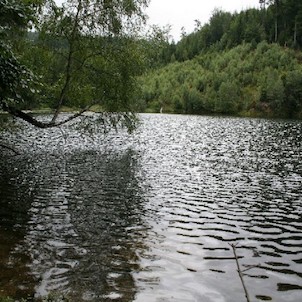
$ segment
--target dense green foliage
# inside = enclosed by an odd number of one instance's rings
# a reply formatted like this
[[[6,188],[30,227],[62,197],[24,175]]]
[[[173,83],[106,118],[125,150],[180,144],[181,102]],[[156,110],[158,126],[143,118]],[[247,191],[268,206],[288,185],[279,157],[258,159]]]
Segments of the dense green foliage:
[[[144,20],[143,8],[148,4],[148,0],[132,0],[118,1],[96,0],[69,0],[64,2],[62,7],[57,5],[51,0],[0,0],[0,36],[7,38],[0,45],[0,62],[1,66],[0,83],[0,108],[41,128],[57,126],[56,119],[63,106],[87,109],[96,104],[100,110],[108,112],[122,112],[118,119],[128,120],[132,115],[126,113],[135,111],[136,76],[142,72],[144,58],[142,49],[143,45],[137,41],[136,35]],[[42,124],[19,110],[38,108],[42,107],[53,108],[55,112],[50,123]],[[28,32],[33,23],[36,33]],[[18,34],[18,39],[14,39],[14,34]]]
[[[229,50],[221,51],[217,50],[209,51],[185,62],[176,62],[151,72],[142,78],[143,92],[141,104],[143,110],[159,112],[162,107],[164,112],[185,113],[218,113],[275,116],[301,116],[302,110],[302,57],[301,53],[280,46],[276,44],[270,44],[262,42],[257,45],[250,43],[245,43]]]
[[[302,90],[301,59],[302,35],[302,2],[291,0],[260,0],[261,9],[251,9],[233,14],[215,9],[207,25],[201,26],[197,21],[197,29],[192,33],[184,36],[177,44],[168,42],[166,29],[155,29],[149,38],[138,38],[137,31],[141,26],[144,16],[141,9],[148,4],[148,0],[107,1],[103,0],[66,0],[63,7],[57,7],[52,0],[0,0],[0,105],[3,109],[40,127],[53,126],[59,112],[63,106],[85,110],[93,105],[97,105],[98,110],[110,112],[154,111],[158,112],[162,107],[166,112],[185,113],[214,113],[266,115],[279,116],[301,116]],[[54,114],[52,122],[46,125],[34,121],[18,109],[53,108]],[[145,76],[140,76],[146,68],[150,71]],[[33,24],[36,32],[28,31]],[[137,97],[141,87],[143,95]]]
[[[14,50],[18,48],[18,42],[22,37],[22,32],[27,26],[29,22],[34,20],[34,6],[32,1],[28,1],[27,6],[24,1],[6,0],[0,0],[0,106],[3,101],[7,102],[12,100],[18,103],[22,98],[22,94],[29,89],[29,84],[33,78],[33,76],[29,69],[21,63],[19,58],[15,55]]]
[[[160,112],[161,108],[166,112],[200,114],[198,113],[216,113],[270,116],[295,117],[302,117],[302,73],[301,60],[302,56],[300,50],[302,46],[302,2],[289,0],[270,1],[260,0],[261,8],[248,10],[233,14],[215,9],[208,23],[201,27],[197,21],[197,28],[193,33],[186,35],[177,43],[167,43],[165,48],[161,49],[160,56],[161,68],[152,70],[141,78],[143,89],[140,106],[142,111]]]
[[[70,81],[62,96],[62,90],[66,84],[66,59],[69,53],[69,49],[65,45],[66,41],[61,39],[57,39],[47,36],[40,35],[33,43],[23,52],[22,57],[28,66],[30,66],[34,73],[40,76],[40,80],[43,84],[40,88],[40,93],[24,97],[23,108],[32,109],[39,107],[56,108],[58,100],[62,99],[62,105],[75,108],[83,108],[92,104],[97,104],[107,111],[132,110],[134,93],[136,90],[136,83],[135,76],[141,73],[142,61],[138,45],[130,38],[96,37],[86,37],[81,40],[81,45],[76,46],[77,49],[73,55],[73,65],[70,75]]]
[[[266,1],[260,0],[260,3],[266,3],[268,5],[262,4],[262,9],[251,9],[233,14],[219,10],[214,11],[208,23],[201,27],[197,27],[193,33],[184,36],[176,45],[173,43],[167,46],[161,56],[163,64],[176,61],[183,61],[194,57],[204,51],[213,48],[220,50],[233,48],[243,43],[259,43],[264,40],[270,43],[277,43],[283,46],[294,48],[302,48],[302,1],[290,0]]]

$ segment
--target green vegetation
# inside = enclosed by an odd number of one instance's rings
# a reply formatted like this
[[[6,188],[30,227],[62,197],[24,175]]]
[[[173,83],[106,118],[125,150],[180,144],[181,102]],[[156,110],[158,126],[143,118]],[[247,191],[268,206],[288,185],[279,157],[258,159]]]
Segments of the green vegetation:
[[[148,111],[159,112],[161,106],[166,112],[195,114],[204,113],[217,113],[271,116],[302,117],[302,68],[301,64],[302,54],[293,50],[286,49],[276,44],[270,44],[262,42],[257,45],[250,43],[245,43],[229,50],[220,51],[216,50],[209,51],[185,62],[176,62],[151,72],[142,78],[142,108]]]
[[[261,5],[261,9],[250,9],[237,13],[233,14],[216,9],[213,13],[208,23],[200,28],[200,22],[196,20],[197,25],[194,32],[184,36],[177,44],[173,43],[167,45],[161,56],[162,63],[165,64],[176,61],[183,61],[191,59],[209,49],[223,50],[232,48],[244,43],[250,43],[257,44],[263,41],[270,43],[277,43],[282,46],[298,49],[302,48],[302,2],[294,0],[269,0],[271,1],[260,0]]]
[[[256,116],[302,117],[302,55],[300,50],[302,46],[302,2],[289,0],[269,1],[260,0],[261,9],[251,9],[238,13],[231,13],[215,10],[208,24],[201,27],[197,21],[197,29],[192,33],[183,37],[178,43],[167,43],[159,55],[161,67],[152,70],[141,77],[142,93],[140,104],[141,111],[159,112],[162,107],[164,112],[197,114],[204,113],[213,113],[234,114]]]
[[[7,297],[1,297],[0,295],[0,302],[12,302],[15,301],[11,298]]]
[[[135,119],[131,113],[135,111],[134,99],[137,91],[136,76],[141,74],[144,60],[142,48],[142,44],[137,41],[136,34],[145,19],[142,10],[147,4],[147,0],[108,1],[92,0],[69,0],[64,2],[62,7],[57,6],[53,0],[0,0],[0,109],[1,109],[38,127],[44,128],[57,126],[71,119],[58,122],[57,118],[63,106],[76,108],[81,110],[74,118],[92,106],[97,105],[107,112],[120,112],[113,123],[121,122],[131,127]],[[21,109],[53,108],[53,119],[47,123],[42,123]],[[29,32],[33,26],[37,32]]]
[[[127,112],[115,115],[114,124],[121,120],[132,128],[135,121],[134,115],[126,113],[138,111],[159,112],[162,107],[164,112],[183,113],[216,113],[292,117],[301,117],[302,91],[301,50],[302,44],[302,3],[294,0],[260,0],[261,8],[248,10],[233,14],[215,9],[208,23],[203,26],[196,20],[196,30],[182,38],[177,44],[168,42],[168,29],[155,28],[149,36],[142,38],[137,35],[144,21],[143,8],[148,4],[148,0],[107,1],[103,0],[68,0],[60,7],[50,0],[0,0],[0,109],[41,128],[53,127],[69,120],[57,122],[58,114],[66,108],[80,111],[70,118],[75,118],[84,111],[92,108],[107,112]],[[41,123],[23,110],[52,110],[53,118],[49,123]]]

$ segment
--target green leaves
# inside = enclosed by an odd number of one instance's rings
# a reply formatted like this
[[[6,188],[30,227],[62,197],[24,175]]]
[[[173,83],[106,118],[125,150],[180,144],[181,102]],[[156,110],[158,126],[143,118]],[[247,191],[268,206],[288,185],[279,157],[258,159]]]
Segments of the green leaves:
[[[93,105],[97,105],[101,110],[111,112],[106,118],[112,126],[116,125],[115,121],[116,115],[120,118],[119,123],[131,130],[134,124],[134,116],[128,113],[132,111],[135,106],[133,101],[136,90],[136,83],[135,76],[142,72],[142,61],[141,46],[134,37],[144,20],[143,8],[150,2],[146,0],[64,0],[62,7],[56,5],[55,0],[0,0],[0,106],[9,113],[41,128],[52,127],[63,123],[56,120],[62,106],[85,108],[66,121],[78,116]],[[49,106],[55,109],[51,122],[45,123],[39,121],[18,109],[37,107]],[[37,91],[33,85],[34,77],[30,69],[38,76],[41,83],[41,95],[37,95]],[[33,23],[37,33],[26,33]],[[22,107],[15,108],[21,100],[25,100]],[[111,114],[119,111],[127,112],[120,115]],[[115,118],[110,119],[111,115]]]
[[[0,86],[1,100],[12,99],[16,101],[22,101],[22,94],[25,90],[30,89],[30,84],[33,79],[33,74],[23,65],[18,61],[9,47],[5,43],[0,43]]]
[[[170,64],[161,69],[152,71],[141,79],[143,86],[142,98],[146,105],[146,110],[158,111],[162,105],[165,112],[188,113],[202,113],[206,112],[240,114],[254,114],[268,116],[298,116],[302,111],[302,69],[296,58],[296,53],[275,44],[271,45],[263,41],[255,48],[249,43],[240,45],[230,50],[220,51],[213,51],[202,54],[192,60]]]
[[[7,30],[12,28],[13,27],[23,27],[27,24],[28,18],[27,20],[25,12],[26,10],[26,6],[21,3],[23,2],[18,1],[0,0],[0,22],[2,29],[3,31],[3,29]]]
[[[0,37],[1,38],[0,47],[0,105],[9,102],[20,102],[23,98],[24,91],[28,90],[33,79],[33,75],[28,68],[27,68],[22,64],[13,51],[14,43],[14,36],[19,35],[19,31],[27,27],[28,21],[32,19],[32,10],[20,1],[16,1],[0,0]]]
[[[299,116],[298,114],[300,113],[300,118],[302,115],[302,68],[299,69],[301,70],[296,70],[288,72],[285,79],[285,94],[288,105],[286,109],[287,109],[288,115],[291,117]]]

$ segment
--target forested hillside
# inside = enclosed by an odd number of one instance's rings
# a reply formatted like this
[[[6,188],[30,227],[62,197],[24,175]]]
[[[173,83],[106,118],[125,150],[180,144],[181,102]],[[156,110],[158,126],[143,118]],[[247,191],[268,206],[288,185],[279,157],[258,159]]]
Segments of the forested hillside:
[[[264,40],[270,43],[277,43],[282,46],[299,49],[302,47],[302,2],[294,0],[274,0],[268,1],[260,0],[261,5],[261,9],[250,9],[237,13],[233,14],[216,9],[213,13],[208,23],[201,27],[197,19],[194,33],[185,34],[177,44],[173,43],[169,44],[162,53],[162,62],[166,63],[191,59],[202,52],[210,48],[214,48],[218,50],[229,49],[234,47],[243,43],[259,43]]]
[[[251,9],[238,13],[233,14],[217,10],[213,14],[208,23],[201,27],[197,25],[195,32],[184,36],[177,44],[169,43],[161,52],[160,58],[161,68],[154,69],[141,78],[142,86],[141,111],[159,112],[161,107],[165,112],[182,113],[216,113],[239,114],[257,116],[301,117],[302,105],[302,69],[301,65],[302,57],[301,51],[302,43],[302,2],[287,0],[281,1],[261,1],[261,9]]]
[[[98,110],[111,112],[142,111],[159,112],[162,108],[164,112],[183,113],[217,113],[270,116],[302,117],[302,69],[301,65],[302,33],[302,2],[294,0],[260,0],[261,8],[232,13],[215,10],[208,23],[202,26],[197,19],[195,32],[185,34],[177,44],[168,40],[165,31],[158,28],[150,35],[141,36],[137,34],[141,27],[134,17],[144,20],[144,16],[141,10],[146,4],[144,0],[132,0],[133,5],[128,7],[125,2],[120,3],[120,13],[115,16],[116,4],[110,1],[103,3],[104,7],[96,11],[92,7],[102,5],[97,1],[89,1],[83,6],[81,1],[66,1],[65,6],[58,7],[52,1],[26,0],[4,1],[0,2],[0,109],[16,115],[15,109],[38,109],[45,108],[55,110],[54,121],[58,112],[65,106],[73,109],[90,108],[96,104]],[[130,23],[126,26],[123,18],[128,18]],[[86,11],[91,11],[88,15],[90,19],[85,18]]]
[[[262,42],[257,45],[245,43],[229,50],[221,51],[209,51],[189,61],[172,63],[160,69],[151,72],[142,78],[142,109],[158,113],[162,107],[164,112],[185,113],[228,113],[232,114],[281,116],[297,117],[301,114],[302,104],[302,54],[290,49],[286,49],[276,44],[270,44]]]

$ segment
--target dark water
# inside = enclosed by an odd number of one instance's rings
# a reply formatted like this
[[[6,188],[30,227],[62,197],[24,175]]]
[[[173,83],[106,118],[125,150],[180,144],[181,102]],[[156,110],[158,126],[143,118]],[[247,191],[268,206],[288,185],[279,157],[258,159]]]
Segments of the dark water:
[[[17,298],[29,296],[38,298],[53,291],[63,292],[72,301],[184,301],[225,302],[246,301],[236,268],[236,264],[230,244],[238,244],[237,252],[242,270],[246,270],[244,279],[252,301],[302,301],[302,123],[295,121],[164,115],[141,115],[142,124],[132,136],[122,132],[103,135],[97,125],[85,132],[82,127],[71,126],[44,131],[25,126],[18,127],[13,123],[8,130],[2,130],[2,140],[10,141],[21,154],[15,156],[8,150],[1,150],[0,179],[0,295],[9,295]]]

